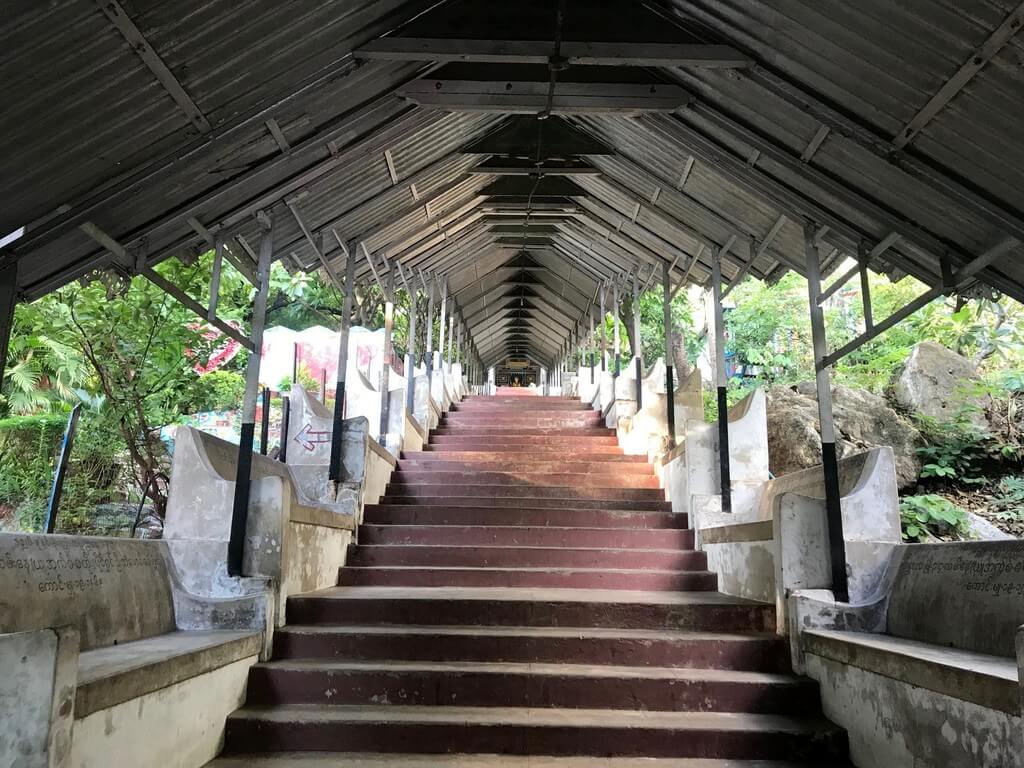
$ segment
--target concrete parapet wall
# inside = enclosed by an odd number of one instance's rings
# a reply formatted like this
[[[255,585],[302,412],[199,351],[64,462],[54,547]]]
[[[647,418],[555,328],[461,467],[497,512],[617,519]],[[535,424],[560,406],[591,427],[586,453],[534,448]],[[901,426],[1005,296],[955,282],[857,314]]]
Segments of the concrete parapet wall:
[[[359,511],[358,500],[352,493],[340,493],[337,502],[319,502],[306,497],[291,467],[257,454],[253,458],[250,503],[243,560],[243,573],[248,577],[269,580],[273,586],[277,623],[283,623],[285,602],[289,593],[318,588],[330,584],[345,550],[336,548],[346,545],[356,524]],[[191,428],[178,430],[164,538],[190,591],[204,596],[243,595],[249,588],[245,580],[227,576],[226,558],[237,468],[238,447]],[[300,539],[309,550],[305,551],[295,539]],[[357,465],[358,457],[348,457]]]
[[[0,765],[90,768],[108,766],[200,768],[218,752],[227,715],[241,703],[248,669],[262,653],[267,655],[266,632],[273,624],[273,601],[264,583],[251,580],[254,594],[238,598],[208,598],[187,592],[164,541],[26,534],[0,535],[0,751]]]
[[[849,731],[852,757],[857,766],[891,765],[897,768],[996,766],[1024,766],[1023,676],[1024,660],[1024,541],[994,541],[933,544],[895,545],[873,601],[860,605],[837,603],[829,590],[797,590],[788,597],[794,667],[820,682],[825,713]]]

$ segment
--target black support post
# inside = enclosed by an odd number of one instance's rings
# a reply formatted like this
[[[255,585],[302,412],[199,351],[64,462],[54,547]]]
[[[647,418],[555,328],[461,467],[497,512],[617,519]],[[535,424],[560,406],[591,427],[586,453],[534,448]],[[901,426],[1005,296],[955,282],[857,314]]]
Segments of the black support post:
[[[271,398],[271,390],[267,387],[262,388],[261,407],[261,413],[260,452],[263,456],[268,454],[269,431]]]
[[[329,480],[336,483],[343,481],[343,464],[342,460],[343,426],[345,410],[345,396],[349,341],[354,290],[355,262],[356,244],[352,241],[347,249],[346,272],[341,323],[336,382],[336,397],[333,415],[331,453],[329,468]]]
[[[727,392],[727,375],[725,361],[725,340],[724,317],[722,301],[721,251],[717,249],[713,252],[712,269],[712,287],[714,307],[714,317],[717,411],[721,495],[723,512],[732,512],[731,479]]]
[[[829,370],[824,361],[827,354],[827,341],[823,310],[818,301],[821,291],[820,262],[815,236],[818,227],[812,222],[806,222],[804,229],[805,253],[810,315],[816,376],[816,382],[822,450],[827,525],[832,577],[832,589],[837,601],[845,603],[848,599],[848,581],[836,444]]]
[[[243,404],[241,433],[228,548],[228,575],[234,577],[242,576],[245,538],[250,497],[251,470],[254,438],[256,402],[258,393],[263,333],[265,324],[271,265],[273,253],[273,224],[271,219],[271,226],[263,233],[260,243],[257,270],[258,287],[253,308],[251,340],[253,347],[250,353],[246,374],[246,390]]]
[[[67,471],[82,406],[79,404],[74,406],[70,414],[64,435],[60,454],[51,491],[45,524],[45,533],[50,534],[54,532],[58,515],[63,486]]]
[[[668,261],[663,261],[663,316],[665,343],[666,397],[667,424],[669,447],[674,447],[676,431],[675,425],[674,392],[672,357],[672,329],[671,306],[671,281],[670,276],[671,266]]]
[[[380,387],[381,391],[380,441],[382,445],[386,445],[390,412],[390,399],[389,394],[390,376],[394,355],[393,332],[394,308],[394,271],[388,274],[386,287],[385,306],[385,319],[383,353]]]
[[[289,437],[290,423],[290,396],[282,396],[282,403],[281,433],[278,456],[278,460],[282,463],[287,463],[287,453]]]
[[[2,386],[6,359],[14,317],[17,294],[17,280],[18,268],[16,260],[0,269],[0,386]]]
[[[632,295],[633,303],[633,337],[635,347],[632,351],[635,358],[636,378],[636,394],[637,412],[643,408],[642,386],[643,372],[641,342],[641,320],[639,298],[639,268],[633,275]]]

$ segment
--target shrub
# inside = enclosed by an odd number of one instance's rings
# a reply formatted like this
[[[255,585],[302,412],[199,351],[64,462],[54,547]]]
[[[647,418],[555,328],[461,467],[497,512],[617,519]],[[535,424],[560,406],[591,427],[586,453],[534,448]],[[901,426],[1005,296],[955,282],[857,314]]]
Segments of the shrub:
[[[914,542],[922,542],[930,537],[953,536],[966,539],[969,535],[968,517],[965,510],[942,496],[933,494],[903,497],[900,508],[903,540]]]
[[[192,413],[231,410],[240,407],[244,396],[245,388],[245,378],[241,375],[232,371],[218,370],[201,376],[193,383],[190,401],[187,407]]]

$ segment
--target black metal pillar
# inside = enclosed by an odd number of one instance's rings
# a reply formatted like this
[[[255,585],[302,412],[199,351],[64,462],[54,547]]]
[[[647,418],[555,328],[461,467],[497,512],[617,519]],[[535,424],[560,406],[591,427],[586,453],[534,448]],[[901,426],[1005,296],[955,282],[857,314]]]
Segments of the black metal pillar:
[[[227,574],[234,577],[242,576],[245,538],[250,497],[251,470],[254,438],[256,402],[258,393],[263,333],[265,325],[271,266],[274,247],[272,218],[260,241],[257,274],[258,287],[253,307],[251,339],[254,348],[250,351],[246,374],[246,389],[243,404],[241,433],[228,548]]]
[[[13,322],[17,295],[17,282],[18,266],[16,260],[0,269],[0,386],[2,386],[6,359]]]
[[[271,400],[271,392],[267,386],[262,389],[261,406],[261,415],[260,452],[263,456],[268,454],[269,431],[269,424]]]
[[[82,406],[78,403],[71,411],[64,436],[52,487],[50,496],[45,524],[45,533],[50,534],[54,532],[58,515],[63,486],[69,463]]]
[[[440,308],[440,315],[438,345],[437,349],[438,359],[438,367],[442,375],[442,383],[445,370],[444,361],[445,338],[447,306],[447,282],[438,277],[437,279],[439,284],[441,301]],[[443,406],[443,403],[439,404]]]
[[[354,293],[354,283],[356,255],[356,243],[351,241],[347,250],[346,271],[340,333],[336,383],[336,397],[333,415],[331,454],[329,468],[329,480],[336,483],[344,481],[343,474],[342,447],[343,439],[343,426],[345,411],[346,387],[349,341]]]
[[[712,288],[714,309],[715,359],[717,406],[717,412],[722,510],[727,513],[732,511],[730,454],[728,420],[727,389],[727,375],[725,361],[725,340],[724,317],[722,301],[721,250],[715,248],[712,261]]]
[[[290,396],[282,396],[282,403],[281,433],[278,456],[278,460],[282,463],[286,463],[287,459],[288,439],[290,427]]]
[[[671,305],[671,264],[667,261],[663,261],[663,317],[665,344],[666,396],[667,424],[669,447],[674,447],[676,431],[675,426],[674,391],[672,356],[672,328]]]
[[[411,416],[415,406],[415,347],[417,327],[417,292],[414,275],[411,286],[404,278],[404,273],[400,273],[409,297],[409,314],[407,334],[406,369],[406,410]]]
[[[613,294],[612,313],[614,318],[613,333],[613,349],[615,358],[613,372],[613,376],[617,378],[621,372],[621,342],[620,327],[619,304],[619,286],[617,280],[613,282]]]
[[[426,281],[421,272],[421,278],[424,282],[424,287],[427,293],[428,300],[427,305],[427,314],[425,326],[425,367],[428,380],[428,392],[432,397],[433,361],[433,338],[435,299],[434,282],[433,277]]]
[[[804,228],[805,253],[809,300],[809,308],[813,343],[825,489],[826,514],[832,575],[832,588],[837,601],[844,602],[848,601],[848,581],[836,444],[829,371],[824,362],[827,352],[827,341],[823,310],[818,301],[821,291],[820,261],[816,240],[817,226],[812,222],[806,222]]]
[[[394,309],[394,272],[390,271],[387,277],[386,282],[383,355],[380,384],[381,408],[380,433],[380,441],[382,445],[386,443],[390,412],[389,388],[390,384],[390,374],[394,356],[393,331]]]
[[[633,274],[632,294],[633,314],[632,319],[634,331],[633,336],[635,347],[632,351],[635,358],[636,386],[636,405],[638,412],[643,406],[642,388],[643,372],[641,338],[641,318],[639,298],[639,269]]]

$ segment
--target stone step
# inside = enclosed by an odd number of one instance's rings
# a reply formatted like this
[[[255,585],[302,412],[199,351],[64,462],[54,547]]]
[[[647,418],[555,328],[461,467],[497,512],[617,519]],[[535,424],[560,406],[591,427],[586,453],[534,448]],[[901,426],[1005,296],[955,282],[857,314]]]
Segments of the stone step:
[[[693,549],[694,531],[687,529],[633,529],[475,525],[393,525],[365,524],[359,527],[358,540],[360,544],[377,545],[502,546],[671,549]]]
[[[493,445],[489,449],[478,451],[460,451],[450,446],[443,452],[436,450],[436,446],[423,451],[403,451],[400,459],[424,463],[433,466],[438,462],[487,462],[517,465],[521,463],[537,461],[546,464],[557,463],[563,465],[556,457],[565,453],[558,448],[559,454],[551,455],[554,450],[533,452],[525,448],[522,452],[500,451],[494,450]],[[573,466],[580,464],[591,466],[613,464],[617,465],[632,464],[643,466],[643,471],[651,471],[646,456],[624,455],[618,445],[599,452],[596,450],[578,455],[567,456],[564,466]],[[623,471],[637,471],[635,467]],[[619,471],[619,465],[612,471]]]
[[[535,495],[531,496],[516,495],[498,496],[486,496],[431,495],[429,486],[423,494],[418,493],[398,495],[390,493],[378,501],[384,504],[485,507],[513,507],[593,509],[625,509],[629,511],[671,511],[671,503],[649,499],[621,499],[595,498],[591,495],[574,498]]]
[[[488,525],[544,527],[573,527],[639,529],[688,528],[687,515],[661,512],[643,512],[591,509],[504,507],[455,507],[447,505],[398,505],[377,504],[365,506],[364,522],[385,525]]]
[[[641,474],[591,473],[553,472],[475,471],[471,470],[459,472],[438,470],[400,470],[391,475],[391,482],[397,484],[434,485],[503,485],[532,487],[543,486],[555,486],[581,488],[660,488],[658,479],[653,473]]]
[[[594,438],[586,445],[550,443],[540,444],[531,444],[527,438],[516,438],[524,442],[512,442],[508,440],[455,438],[443,435],[440,441],[424,445],[423,451],[429,453],[442,452],[465,453],[489,453],[519,458],[564,455],[569,451],[576,459],[603,460],[605,456],[612,457],[620,457],[634,461],[646,461],[646,457],[624,457],[623,449],[612,440],[605,438]]]
[[[462,707],[571,708],[681,712],[737,712],[818,715],[816,682],[792,675],[715,669],[692,669],[565,664],[452,661],[447,662],[280,660],[255,665],[249,673],[248,706],[264,707],[302,704],[328,706],[391,704],[440,707],[455,705]]]
[[[385,496],[417,498],[432,497],[482,497],[494,500],[509,498],[582,499],[629,501],[645,501],[664,502],[664,492],[659,488],[639,488],[595,487],[591,485],[587,487],[493,484],[484,483],[439,485],[430,483],[392,481],[387,484]]]
[[[399,472],[498,472],[535,473],[546,474],[562,472],[577,475],[601,474],[655,476],[653,468],[647,463],[620,461],[559,461],[515,460],[510,457],[502,461],[483,460],[479,461],[460,461],[431,457],[431,460],[401,458],[396,466]]]
[[[707,571],[706,553],[688,550],[566,548],[522,547],[506,547],[403,545],[352,545],[349,549],[346,567],[386,567],[390,566],[445,567],[594,569],[676,571]]]
[[[521,408],[519,404],[470,402],[463,401],[457,404],[451,409],[449,413],[463,413],[496,412],[527,415],[537,413],[597,413],[588,403],[582,403],[578,401],[571,403],[560,402],[548,404],[541,403],[531,404],[531,408]]]
[[[435,437],[454,437],[492,436],[503,437],[530,437],[542,442],[547,438],[589,439],[595,437],[615,437],[614,430],[601,426],[592,426],[588,427],[572,426],[541,425],[533,426],[516,422],[509,422],[505,424],[497,424],[493,422],[481,422],[477,424],[443,424],[430,431],[430,440],[433,441]]]
[[[459,414],[450,413],[442,417],[439,428],[452,428],[482,426],[498,426],[502,427],[519,426],[530,429],[547,428],[589,428],[596,427],[607,428],[600,413],[581,413],[577,415],[556,412],[550,415],[540,414],[525,416],[499,413]]]
[[[659,630],[665,629],[709,632],[774,631],[774,608],[770,605],[748,601],[714,592],[656,592],[574,589],[362,587],[335,587],[311,594],[289,597],[287,611],[288,621],[301,624],[365,625],[369,624],[467,626],[596,627]]]
[[[227,755],[241,750],[382,751],[431,753],[474,752],[513,754],[674,757],[761,758],[802,761],[841,758],[846,752],[846,734],[822,719],[742,713],[694,712],[652,712],[617,710],[566,710],[534,708],[417,707],[386,706],[285,706],[269,709],[245,708],[229,716],[225,738]]]
[[[446,661],[452,659],[487,662],[564,663],[742,670],[785,673],[791,671],[789,649],[784,639],[772,633],[707,633],[660,630],[572,627],[396,626],[308,626],[290,624],[274,633],[274,658],[374,660]]]
[[[449,754],[439,755],[366,753],[285,752],[272,754],[257,754],[249,753],[220,758],[207,764],[206,768],[844,768],[850,764],[833,762],[823,763],[703,759],[697,758],[637,758],[521,756],[474,754]]]
[[[673,571],[637,570],[529,568],[525,567],[507,568],[418,566],[362,567],[345,566],[339,569],[338,586],[472,587],[487,588],[546,588],[663,591],[713,591],[717,589],[717,574],[705,571]]]

